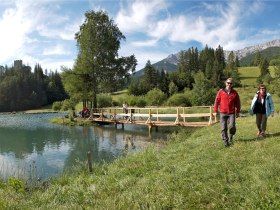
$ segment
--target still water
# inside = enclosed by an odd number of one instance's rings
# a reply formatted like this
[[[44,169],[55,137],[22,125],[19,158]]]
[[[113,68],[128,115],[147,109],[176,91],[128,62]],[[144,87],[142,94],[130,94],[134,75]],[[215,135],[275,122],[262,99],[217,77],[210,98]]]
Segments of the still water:
[[[0,114],[0,177],[6,177],[13,176],[27,179],[34,175],[39,178],[44,179],[61,174],[65,170],[70,169],[78,161],[86,161],[88,151],[92,151],[93,163],[99,163],[110,162],[120,156],[139,151],[143,148],[153,144],[159,145],[168,138],[168,134],[175,129],[168,129],[160,128],[159,132],[154,131],[149,135],[147,126],[143,126],[125,125],[123,130],[119,124],[117,129],[113,125],[104,126],[89,126],[85,127],[77,126],[65,126],[48,123],[49,119],[62,116],[61,114],[55,113],[49,113],[47,114]]]

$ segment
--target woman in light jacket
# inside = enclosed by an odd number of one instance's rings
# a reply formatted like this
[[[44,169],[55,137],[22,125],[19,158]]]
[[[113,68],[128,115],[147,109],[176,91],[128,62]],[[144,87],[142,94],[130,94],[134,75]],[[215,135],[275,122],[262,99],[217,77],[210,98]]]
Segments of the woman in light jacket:
[[[251,105],[251,111],[250,109],[251,114],[256,114],[256,120],[257,130],[258,128],[257,136],[261,137],[265,137],[265,133],[267,125],[267,119],[270,115],[273,116],[274,112],[274,104],[272,98],[272,97],[266,90],[266,89],[265,85],[261,84],[258,89],[258,90],[253,99]]]

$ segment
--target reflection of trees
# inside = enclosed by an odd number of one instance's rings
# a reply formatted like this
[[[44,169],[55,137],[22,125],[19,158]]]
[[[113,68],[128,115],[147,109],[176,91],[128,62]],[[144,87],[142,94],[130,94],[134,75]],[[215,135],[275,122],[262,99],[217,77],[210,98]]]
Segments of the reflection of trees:
[[[65,161],[65,165],[67,168],[71,167],[76,160],[86,161],[87,157],[87,152],[91,150],[92,160],[93,163],[110,162],[119,156],[128,153],[128,150],[135,150],[136,148],[135,139],[138,139],[137,142],[141,141],[141,139],[145,139],[149,138],[148,132],[144,131],[139,132],[131,131],[127,130],[117,129],[112,126],[108,127],[99,126],[83,127],[81,132],[80,132],[80,136],[75,137],[76,141],[72,141],[73,145],[72,146],[73,149],[70,151],[68,156]],[[149,142],[142,140],[143,145]],[[77,135],[79,132],[72,132]]]
[[[61,142],[56,140],[61,140],[62,134],[61,130],[52,129],[52,132],[48,129],[39,128],[34,130],[30,130],[19,128],[15,129],[7,128],[0,128],[1,137],[0,144],[0,153],[14,153],[16,158],[23,159],[26,154],[32,154],[35,150],[38,154],[42,154],[47,143],[51,143],[51,144],[59,146]]]
[[[72,166],[77,159],[82,161],[86,160],[88,151],[91,151],[93,159],[93,163],[109,162],[121,155],[128,153],[129,151],[136,150],[144,144],[150,144],[147,139],[151,140],[146,129],[141,130],[135,127],[131,127],[128,129],[117,129],[113,126],[98,126],[82,127],[76,126],[72,127],[64,126],[59,126],[55,127],[49,126],[42,126],[29,129],[18,127],[14,128],[8,127],[0,127],[0,153],[13,153],[17,159],[22,159],[34,153],[41,154],[42,158],[34,161],[45,169],[48,167],[49,173],[52,167],[56,170],[64,170],[58,166],[54,166],[49,164],[49,156],[43,156],[50,152],[57,151],[56,157],[51,157],[51,159],[57,159],[64,162],[63,166],[68,168]],[[157,133],[153,133],[151,138],[155,138],[152,136]],[[39,164],[40,160],[43,164]],[[44,163],[48,165],[44,167]],[[61,147],[63,149],[59,151]]]

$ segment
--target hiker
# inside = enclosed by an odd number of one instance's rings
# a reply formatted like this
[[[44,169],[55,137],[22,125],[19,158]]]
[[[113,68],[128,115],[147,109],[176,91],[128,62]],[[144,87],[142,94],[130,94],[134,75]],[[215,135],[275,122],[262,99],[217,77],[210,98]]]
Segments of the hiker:
[[[271,114],[272,118],[274,114],[274,104],[272,98],[272,97],[269,92],[266,91],[266,86],[262,84],[260,84],[256,93],[253,99],[251,104],[251,108],[250,113],[253,114],[251,115],[256,114],[256,123],[258,131],[257,134],[258,137],[265,137],[265,133],[267,126],[267,119]]]
[[[123,110],[126,115],[128,112],[128,106],[125,102],[123,105]]]
[[[80,114],[82,118],[89,117],[90,115],[90,110],[86,107],[84,107],[80,112]]]
[[[123,105],[123,112],[126,114],[128,114],[128,106],[125,102]],[[129,117],[127,116],[123,117],[126,119]]]
[[[234,84],[232,78],[228,78],[225,82],[225,88],[218,91],[215,101],[214,107],[214,111],[217,115],[218,107],[219,107],[220,116],[220,120],[222,139],[224,143],[224,146],[227,147],[233,144],[233,135],[235,135],[236,131],[236,129],[235,118],[239,116],[240,111],[241,107],[240,100],[239,96],[236,90],[233,89]],[[230,135],[228,137],[228,125],[229,127],[229,133]]]

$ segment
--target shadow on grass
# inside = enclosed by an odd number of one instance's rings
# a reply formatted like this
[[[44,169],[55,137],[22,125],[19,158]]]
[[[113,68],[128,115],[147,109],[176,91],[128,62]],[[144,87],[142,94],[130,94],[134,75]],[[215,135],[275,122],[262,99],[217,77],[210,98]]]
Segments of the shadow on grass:
[[[243,142],[247,142],[254,141],[263,140],[267,138],[270,138],[280,136],[280,132],[276,133],[270,133],[265,135],[267,136],[263,137],[256,137],[249,139],[243,139],[241,138],[237,140]]]

